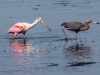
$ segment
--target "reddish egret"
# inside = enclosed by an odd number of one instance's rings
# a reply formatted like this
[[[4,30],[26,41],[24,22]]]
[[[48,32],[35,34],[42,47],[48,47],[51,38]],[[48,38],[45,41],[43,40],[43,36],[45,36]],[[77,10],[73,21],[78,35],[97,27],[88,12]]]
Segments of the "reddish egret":
[[[38,18],[31,24],[24,22],[20,22],[13,25],[8,31],[8,33],[10,33],[14,34],[14,38],[16,38],[17,35],[21,33],[24,35],[24,39],[27,37],[25,35],[26,31],[27,31],[33,27],[39,22],[42,22],[51,32],[51,30],[45,23],[41,17]]]
[[[90,28],[89,23],[100,24],[91,20],[86,20],[84,24],[83,24],[80,22],[65,22],[60,25],[63,26],[66,28],[68,28],[66,29],[72,31],[76,32],[76,40],[77,38],[77,33],[80,31],[84,31],[89,29]],[[64,33],[64,29],[62,29],[62,30],[66,37],[65,31]]]

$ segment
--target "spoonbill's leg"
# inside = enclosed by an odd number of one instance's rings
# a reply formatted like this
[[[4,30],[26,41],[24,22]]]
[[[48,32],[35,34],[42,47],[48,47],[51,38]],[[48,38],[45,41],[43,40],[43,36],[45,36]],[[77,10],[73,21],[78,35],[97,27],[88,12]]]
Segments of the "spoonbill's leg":
[[[26,38],[26,37],[25,33],[23,33],[24,37],[25,40]]]
[[[14,40],[18,34],[19,33],[14,33]]]

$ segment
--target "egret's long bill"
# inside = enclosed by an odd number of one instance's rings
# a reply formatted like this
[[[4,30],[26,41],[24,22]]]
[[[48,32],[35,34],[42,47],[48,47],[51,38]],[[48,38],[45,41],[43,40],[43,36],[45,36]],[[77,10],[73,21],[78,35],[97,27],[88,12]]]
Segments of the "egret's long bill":
[[[41,21],[51,32],[51,29],[45,24],[43,20]]]
[[[92,21],[92,23],[96,24],[100,24],[100,23]]]

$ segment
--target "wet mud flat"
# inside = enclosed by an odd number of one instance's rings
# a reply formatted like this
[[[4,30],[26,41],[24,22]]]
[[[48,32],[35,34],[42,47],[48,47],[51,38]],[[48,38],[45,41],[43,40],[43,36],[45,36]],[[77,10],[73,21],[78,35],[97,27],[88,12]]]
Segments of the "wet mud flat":
[[[100,26],[98,25],[94,25],[90,24],[90,29],[86,31],[80,32],[79,32],[77,37],[78,37],[76,42],[75,34],[74,32],[66,31],[68,30],[65,31],[68,37],[68,41],[64,39],[65,37],[62,31],[62,27],[60,26],[62,22],[69,21],[78,21],[84,23],[87,19],[91,19],[100,23],[99,18],[100,13],[99,9],[100,1],[98,0],[90,0],[80,1],[74,0],[76,1],[70,0],[65,1],[59,0],[55,0],[53,1],[49,0],[44,2],[44,0],[26,1],[28,0],[19,0],[15,1],[11,0],[2,0],[4,1],[0,1],[0,10],[1,8],[0,15],[0,19],[1,17],[0,24],[0,74],[5,75],[45,75],[43,74],[52,75],[59,75],[63,74],[64,75],[68,74],[73,75],[95,75],[93,74],[99,75],[100,69],[99,70],[100,62],[100,41],[99,43],[100,38],[99,29],[100,31]],[[25,40],[23,39],[23,35],[21,34],[17,36],[17,39],[13,39],[13,35],[7,33],[7,30],[14,24],[18,22],[27,22],[32,23],[37,17],[42,17],[46,23],[52,30],[50,31],[44,26],[40,23],[39,23],[33,28],[26,33],[27,39]]]

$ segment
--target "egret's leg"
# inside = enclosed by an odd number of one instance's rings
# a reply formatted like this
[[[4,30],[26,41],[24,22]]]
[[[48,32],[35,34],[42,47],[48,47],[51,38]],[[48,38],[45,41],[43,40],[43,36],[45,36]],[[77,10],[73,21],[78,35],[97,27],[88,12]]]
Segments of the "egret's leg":
[[[65,37],[66,41],[68,39],[66,34],[63,28],[62,30],[66,38]]]
[[[65,50],[66,48],[66,47],[68,40],[64,41],[66,42],[64,46]]]
[[[64,34],[66,38],[67,36],[65,32],[63,28],[62,30]]]
[[[79,46],[77,40],[77,34],[79,33],[76,33],[76,50],[79,50]]]
[[[79,33],[76,33],[76,41],[77,39],[77,34]]]

